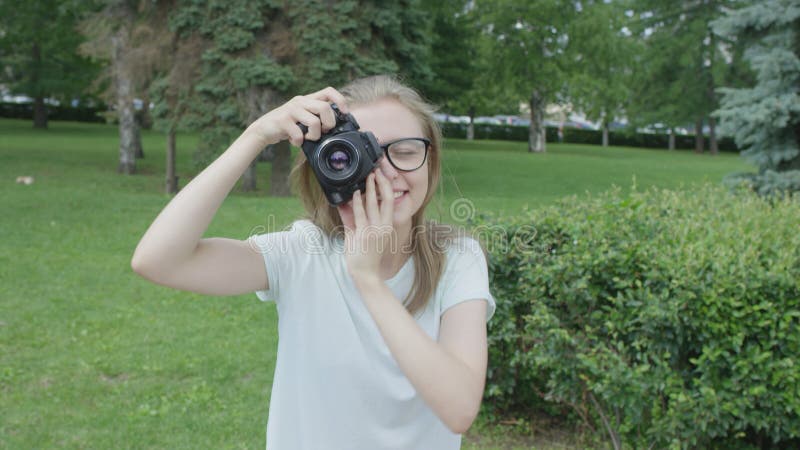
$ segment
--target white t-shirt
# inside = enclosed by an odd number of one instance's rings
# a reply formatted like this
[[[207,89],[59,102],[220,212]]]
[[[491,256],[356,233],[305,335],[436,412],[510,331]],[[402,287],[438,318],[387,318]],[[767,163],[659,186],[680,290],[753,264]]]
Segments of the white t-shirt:
[[[267,450],[374,450],[393,449],[448,450],[460,448],[461,436],[451,432],[426,404],[398,366],[347,272],[341,240],[330,240],[311,221],[298,221],[287,231],[256,236],[251,241],[264,255],[270,290],[256,292],[261,301],[273,300],[277,304],[279,340],[276,366],[271,394],[267,432]],[[487,322],[495,311],[495,302],[489,291],[487,263],[478,243],[470,238],[460,238],[447,249],[446,267],[432,299],[415,320],[433,339],[438,340],[440,317],[445,310],[463,301],[482,298],[488,302]],[[401,302],[411,288],[414,275],[413,262],[410,258],[398,273],[385,282]]]

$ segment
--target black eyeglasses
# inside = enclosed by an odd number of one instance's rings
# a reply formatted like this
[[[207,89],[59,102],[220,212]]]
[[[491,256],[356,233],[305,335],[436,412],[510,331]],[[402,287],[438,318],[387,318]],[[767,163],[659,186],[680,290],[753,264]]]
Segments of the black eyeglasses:
[[[391,165],[398,170],[408,172],[416,170],[424,164],[430,144],[430,140],[425,138],[403,138],[385,144],[381,146]]]

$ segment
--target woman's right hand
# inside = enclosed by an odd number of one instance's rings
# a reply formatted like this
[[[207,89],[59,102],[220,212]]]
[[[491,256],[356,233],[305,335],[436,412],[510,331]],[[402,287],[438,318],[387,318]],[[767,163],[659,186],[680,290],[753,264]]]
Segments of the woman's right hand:
[[[322,133],[326,132],[335,126],[335,116],[330,106],[331,103],[335,103],[343,113],[347,113],[348,109],[345,98],[337,91],[330,86],[314,93],[302,96],[296,96],[281,106],[270,111],[259,118],[248,127],[245,133],[253,133],[260,141],[265,146],[287,139],[291,144],[300,147],[305,139],[318,140]],[[298,123],[305,125],[308,129],[304,136]]]

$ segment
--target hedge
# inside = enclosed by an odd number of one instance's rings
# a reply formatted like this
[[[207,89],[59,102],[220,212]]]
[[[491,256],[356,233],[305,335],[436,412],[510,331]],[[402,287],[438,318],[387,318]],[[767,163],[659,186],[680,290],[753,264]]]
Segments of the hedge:
[[[623,194],[618,190],[593,198],[565,200],[555,206],[504,218],[481,216],[472,225],[487,248],[497,311],[489,325],[490,357],[485,403],[494,414],[524,417],[539,412],[569,417],[606,437],[616,448],[800,448],[800,260],[800,200],[773,198],[770,203],[750,193],[733,194],[720,187],[708,186],[685,192],[658,190]]]
[[[636,133],[631,131],[610,131],[609,136],[610,145],[649,148],[667,149],[669,136],[665,134]],[[483,124],[474,124],[475,139],[510,140],[528,142],[529,128],[525,126]],[[602,130],[564,128],[563,142],[569,143],[598,145],[602,145]],[[445,137],[466,139],[467,124],[457,123],[440,123]],[[675,135],[677,149],[695,149],[695,135]],[[739,152],[733,139],[725,137],[718,139],[718,147],[720,152]],[[558,142],[558,129],[554,127],[546,127],[546,142]],[[705,146],[708,147],[708,139],[705,137]]]
[[[105,122],[105,118],[101,115],[108,109],[103,106],[95,107],[73,107],[60,105],[58,106],[47,105],[48,120],[54,120],[88,122]],[[33,105],[30,103],[14,103],[0,102],[0,117],[32,120],[33,116]]]

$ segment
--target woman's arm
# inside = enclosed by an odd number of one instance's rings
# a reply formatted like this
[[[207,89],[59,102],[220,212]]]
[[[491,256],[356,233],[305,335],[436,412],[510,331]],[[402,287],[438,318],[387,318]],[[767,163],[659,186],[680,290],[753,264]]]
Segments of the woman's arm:
[[[463,302],[447,310],[442,316],[438,343],[426,334],[388,287],[378,273],[381,256],[379,248],[387,249],[392,235],[393,202],[387,201],[377,205],[376,192],[379,188],[382,198],[392,198],[392,188],[387,178],[378,170],[367,178],[365,200],[358,190],[350,203],[351,207],[339,209],[346,231],[346,258],[349,272],[366,306],[400,368],[424,400],[451,431],[461,434],[469,428],[477,415],[483,395],[487,362],[486,312],[488,299]]]
[[[487,363],[486,310],[488,302],[479,300],[462,302],[443,313],[438,342],[433,340],[416,322],[380,277],[357,277],[355,283],[369,311],[400,368],[420,395],[447,427],[455,433],[462,434],[468,430],[478,413],[483,395]]]
[[[345,99],[331,87],[316,93],[297,97],[264,115],[248,127],[229,148],[176,195],[157,217],[141,239],[130,262],[134,271],[153,282],[180,289],[215,295],[231,295],[267,289],[269,284],[261,254],[253,250],[247,241],[217,238],[201,239],[217,210],[236,182],[254,159],[265,146],[288,138],[292,144],[300,146],[305,138],[297,123],[305,124],[309,129],[305,136],[312,140],[319,139],[320,135],[335,125],[335,118],[328,102],[336,102],[346,112]]]

